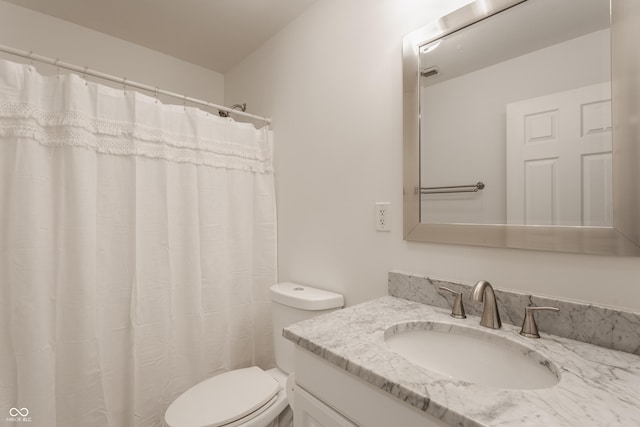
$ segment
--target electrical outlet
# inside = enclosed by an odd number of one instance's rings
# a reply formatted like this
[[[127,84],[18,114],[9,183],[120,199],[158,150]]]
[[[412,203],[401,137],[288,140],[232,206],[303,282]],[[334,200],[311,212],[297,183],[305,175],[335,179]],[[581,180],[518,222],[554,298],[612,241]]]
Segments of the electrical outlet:
[[[377,202],[375,205],[375,229],[378,231],[391,231],[391,219],[390,202]]]

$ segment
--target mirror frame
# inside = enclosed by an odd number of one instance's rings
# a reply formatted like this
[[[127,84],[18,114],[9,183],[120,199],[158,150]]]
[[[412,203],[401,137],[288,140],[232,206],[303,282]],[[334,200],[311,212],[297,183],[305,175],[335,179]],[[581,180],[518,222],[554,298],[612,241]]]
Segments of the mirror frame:
[[[613,227],[580,227],[517,225],[452,224],[420,223],[420,107],[419,48],[424,45],[529,0],[480,0],[472,3],[449,14],[405,36],[403,42],[403,227],[404,239],[409,241],[507,248],[602,255],[640,256],[640,245],[624,235],[639,237],[640,219],[624,213],[640,198],[639,192],[640,184],[630,181],[635,175],[630,169],[633,163],[621,161],[621,152],[638,150],[631,138],[623,141],[615,136],[629,132],[617,132],[618,126],[626,125],[626,121],[614,120],[613,139],[613,192],[614,220]],[[613,110],[617,111],[616,98],[624,91],[616,90],[614,35],[612,25],[612,96]],[[619,194],[630,195],[625,201]]]

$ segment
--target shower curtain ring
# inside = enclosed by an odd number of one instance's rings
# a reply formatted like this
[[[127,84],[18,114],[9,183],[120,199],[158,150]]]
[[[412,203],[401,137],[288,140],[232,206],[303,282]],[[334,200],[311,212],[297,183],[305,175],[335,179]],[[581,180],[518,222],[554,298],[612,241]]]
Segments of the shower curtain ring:
[[[186,111],[186,105],[187,97],[185,94],[183,97],[183,106],[185,113]]]
[[[88,66],[85,66],[84,69],[82,77],[85,81],[85,86],[88,86],[88,81],[87,76]]]
[[[59,58],[56,58],[54,62],[54,67],[55,65],[56,69],[57,78],[60,79],[60,68],[58,62],[59,64]]]
[[[126,85],[127,79],[125,76],[122,80],[123,90],[124,95],[126,96],[127,94],[127,87]]]
[[[157,87],[155,87],[154,94],[155,102],[157,105],[158,101],[158,94],[159,88]]]
[[[29,63],[28,71],[30,71],[31,73],[33,66],[33,61],[32,54],[33,56],[33,51],[29,51],[28,55]]]

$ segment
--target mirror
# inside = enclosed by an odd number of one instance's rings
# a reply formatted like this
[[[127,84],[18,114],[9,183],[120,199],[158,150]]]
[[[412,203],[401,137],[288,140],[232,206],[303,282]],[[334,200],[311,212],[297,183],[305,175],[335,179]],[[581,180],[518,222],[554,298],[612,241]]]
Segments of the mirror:
[[[404,37],[404,233],[407,240],[599,254],[640,255],[640,247],[621,232],[625,227],[637,231],[639,218],[619,225],[620,200],[632,196],[624,193],[626,176],[615,160],[614,150],[616,132],[612,121],[610,0],[480,0]]]

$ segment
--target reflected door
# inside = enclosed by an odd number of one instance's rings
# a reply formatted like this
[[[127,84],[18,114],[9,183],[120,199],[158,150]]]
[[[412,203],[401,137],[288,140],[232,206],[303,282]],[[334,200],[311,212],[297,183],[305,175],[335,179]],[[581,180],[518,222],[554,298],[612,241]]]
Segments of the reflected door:
[[[611,106],[611,92],[609,83],[602,83],[509,104],[506,109],[507,155],[507,224],[575,226],[613,226],[612,205]]]

